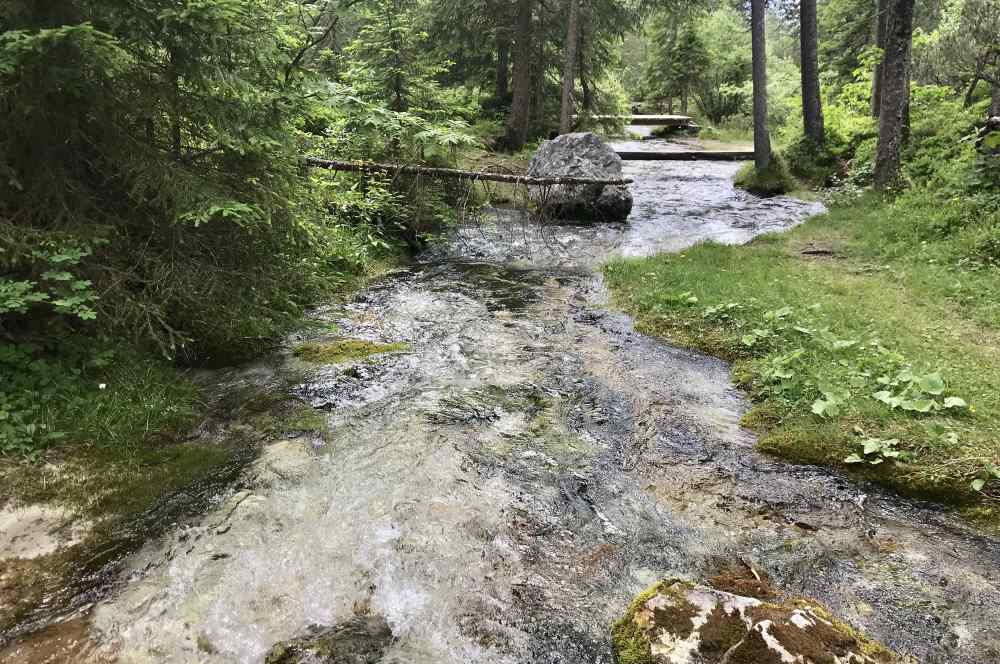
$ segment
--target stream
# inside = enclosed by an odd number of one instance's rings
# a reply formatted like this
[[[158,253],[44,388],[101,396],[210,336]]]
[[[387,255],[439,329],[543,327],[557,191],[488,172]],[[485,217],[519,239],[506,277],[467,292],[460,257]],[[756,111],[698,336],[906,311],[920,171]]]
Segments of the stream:
[[[737,165],[713,162],[627,162],[636,204],[628,225],[531,229],[498,219],[495,227],[468,228],[409,269],[389,274],[341,306],[320,309],[313,316],[340,336],[406,345],[406,350],[348,364],[307,366],[290,354],[240,371],[239,381],[296,371],[296,395],[327,414],[331,432],[325,440],[304,436],[271,446],[192,523],[178,527],[131,556],[115,591],[89,609],[73,636],[72,654],[51,661],[220,663],[261,662],[274,644],[363,615],[383,616],[392,633],[383,664],[612,663],[609,627],[643,588],[667,576],[702,580],[737,562],[765,571],[783,592],[816,598],[869,635],[925,664],[1000,663],[1000,542],[978,535],[948,513],[814,467],[793,465],[755,452],[753,436],[738,424],[749,405],[732,384],[726,363],[637,334],[629,318],[612,310],[598,270],[604,259],[680,250],[704,239],[741,244],[761,233],[785,229],[823,208],[788,198],[758,199],[732,188]],[[318,337],[314,326],[291,339],[289,345]]]

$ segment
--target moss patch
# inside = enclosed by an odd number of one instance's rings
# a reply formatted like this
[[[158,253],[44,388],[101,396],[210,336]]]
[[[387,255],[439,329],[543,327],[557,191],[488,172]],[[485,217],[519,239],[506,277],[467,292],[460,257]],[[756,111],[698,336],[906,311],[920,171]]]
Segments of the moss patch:
[[[611,628],[620,664],[666,664],[677,656],[690,657],[692,661],[718,662],[724,660],[730,664],[781,664],[785,652],[798,659],[819,664],[833,664],[839,661],[864,661],[874,664],[889,664],[900,661],[896,655],[880,644],[870,641],[811,600],[795,600],[783,603],[770,603],[715,590],[683,581],[669,580],[657,584],[635,599],[623,619]]]
[[[383,344],[364,340],[350,339],[339,339],[330,341],[320,341],[303,343],[294,348],[293,352],[296,357],[306,362],[314,364],[335,364],[353,360],[361,360],[375,355],[405,351],[410,347],[403,343]]]
[[[612,638],[618,658],[619,664],[655,664],[650,651],[649,643],[642,628],[633,619],[637,612],[642,609],[646,602],[656,596],[663,586],[665,582],[660,582],[648,588],[637,596],[630,605],[624,617],[612,625]]]
[[[265,664],[303,664],[311,662],[375,662],[380,661],[393,640],[393,634],[387,622],[382,617],[368,616],[364,617],[358,616],[345,623],[329,628],[312,626],[303,637],[276,644],[265,657]]]
[[[768,168],[763,171],[758,171],[752,162],[747,164],[737,173],[734,182],[736,186],[758,196],[773,196],[787,193],[796,189],[797,185],[780,156],[774,155]]]

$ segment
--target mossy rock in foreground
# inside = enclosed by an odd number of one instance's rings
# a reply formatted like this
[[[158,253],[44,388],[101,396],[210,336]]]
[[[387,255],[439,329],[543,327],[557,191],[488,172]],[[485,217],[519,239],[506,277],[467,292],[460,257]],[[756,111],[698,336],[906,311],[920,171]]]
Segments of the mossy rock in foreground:
[[[265,657],[264,664],[376,664],[382,660],[393,639],[392,631],[383,617],[356,617],[347,622],[331,627],[312,627],[300,638],[276,644]]]
[[[801,599],[780,603],[772,603],[733,594],[683,581],[667,580],[655,585],[636,598],[623,618],[613,626],[613,639],[620,664],[782,664],[786,662],[810,662],[814,664],[902,664],[907,661],[838,620],[819,604]]]

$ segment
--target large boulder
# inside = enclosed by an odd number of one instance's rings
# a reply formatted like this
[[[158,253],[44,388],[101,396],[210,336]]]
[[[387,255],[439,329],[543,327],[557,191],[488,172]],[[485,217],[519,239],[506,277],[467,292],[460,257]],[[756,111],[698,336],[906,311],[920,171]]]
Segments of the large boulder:
[[[541,144],[529,166],[528,175],[534,177],[575,177],[611,180],[622,178],[622,161],[612,148],[594,134],[588,132],[565,134]],[[628,218],[633,205],[633,198],[626,185],[558,185],[547,189],[534,191],[535,202],[542,206],[544,214],[555,219],[585,223],[594,222],[621,222]]]
[[[905,661],[880,644],[871,641],[834,617],[818,603],[801,599],[775,603],[737,595],[684,581],[668,580],[655,585],[635,600],[624,617],[612,627],[619,664],[901,664]]]

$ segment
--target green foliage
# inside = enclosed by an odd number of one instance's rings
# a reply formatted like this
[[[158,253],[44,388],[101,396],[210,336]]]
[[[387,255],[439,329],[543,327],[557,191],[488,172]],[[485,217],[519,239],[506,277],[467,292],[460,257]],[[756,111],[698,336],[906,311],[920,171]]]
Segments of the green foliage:
[[[843,163],[836,153],[844,152],[846,147],[842,138],[833,131],[827,131],[827,142],[821,145],[810,137],[802,136],[784,148],[781,153],[788,166],[790,173],[807,185],[818,188],[833,185],[843,170]]]
[[[866,464],[874,466],[880,465],[888,461],[901,460],[907,460],[910,455],[897,449],[900,443],[899,439],[885,439],[865,437],[858,442],[860,451],[845,458],[844,462],[848,464]]]
[[[765,196],[773,196],[789,192],[796,188],[796,183],[789,173],[788,168],[783,159],[780,155],[776,154],[772,156],[769,167],[763,171],[758,171],[753,163],[745,164],[734,178],[736,186],[756,195]]]
[[[683,106],[693,97],[696,84],[706,72],[710,64],[710,57],[705,44],[691,21],[679,26],[684,17],[671,13],[662,13],[654,16],[651,22],[650,35],[651,52],[647,54],[646,66],[644,74],[644,88],[648,98],[655,99],[681,98]]]
[[[43,345],[19,343],[0,345],[0,369],[7,378],[0,392],[0,455],[36,455],[51,445],[65,441],[122,450],[154,440],[159,435],[171,435],[189,425],[196,411],[197,390],[187,379],[163,363],[127,351],[111,352],[105,344]]]
[[[697,33],[708,54],[708,65],[697,82],[696,96],[700,110],[713,125],[724,124],[729,118],[748,114],[751,97],[748,85],[751,76],[750,38],[740,13],[730,7],[720,7],[700,19],[697,24]]]

